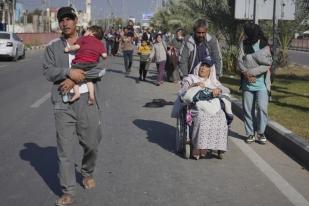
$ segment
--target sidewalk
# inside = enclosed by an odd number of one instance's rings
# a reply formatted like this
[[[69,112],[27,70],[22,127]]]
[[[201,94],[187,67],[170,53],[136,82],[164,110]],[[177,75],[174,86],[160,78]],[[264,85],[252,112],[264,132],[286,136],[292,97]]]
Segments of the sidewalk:
[[[308,170],[309,168],[309,142],[304,139],[305,138],[300,137],[284,127],[275,121],[269,120],[266,130],[265,134],[268,140],[270,141],[274,144],[280,149]],[[243,121],[243,113],[241,100],[235,99],[235,97],[232,101],[232,105],[233,113]]]

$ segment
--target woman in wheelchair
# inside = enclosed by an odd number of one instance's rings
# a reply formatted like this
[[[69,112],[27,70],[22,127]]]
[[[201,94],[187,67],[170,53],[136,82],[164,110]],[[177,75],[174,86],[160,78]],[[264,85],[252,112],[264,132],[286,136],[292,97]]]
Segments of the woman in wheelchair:
[[[181,88],[179,92],[180,97],[186,104],[190,105],[193,123],[192,124],[190,133],[191,137],[192,157],[197,160],[202,157],[205,157],[208,150],[217,150],[219,159],[223,159],[223,154],[227,149],[228,124],[230,124],[233,116],[229,99],[229,89],[225,87],[216,79],[215,66],[209,56],[194,68],[194,73],[183,79]],[[222,109],[222,102],[225,107]]]

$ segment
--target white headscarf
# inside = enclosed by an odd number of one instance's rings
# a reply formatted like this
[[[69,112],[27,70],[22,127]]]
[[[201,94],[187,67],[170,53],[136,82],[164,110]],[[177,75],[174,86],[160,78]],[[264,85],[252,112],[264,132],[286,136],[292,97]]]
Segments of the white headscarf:
[[[216,78],[216,72],[215,65],[212,65],[210,68],[210,73],[208,78],[207,79],[199,76],[199,70],[201,66],[202,63],[200,62],[193,70],[193,74],[189,74],[188,77],[185,78],[184,81],[188,81],[189,85],[193,84],[194,83],[200,82],[204,82],[206,87],[212,89],[216,88],[220,86],[221,86],[221,84]]]

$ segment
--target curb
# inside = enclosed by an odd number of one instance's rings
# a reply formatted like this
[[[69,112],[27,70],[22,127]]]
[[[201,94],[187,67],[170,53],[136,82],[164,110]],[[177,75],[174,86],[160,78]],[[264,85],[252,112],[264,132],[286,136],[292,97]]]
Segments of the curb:
[[[268,140],[274,144],[289,156],[299,163],[308,170],[309,168],[309,142],[304,140],[303,138],[295,134],[278,123],[271,120],[269,120],[266,129],[265,134]],[[242,102],[236,98],[232,98],[232,106],[233,112],[239,119],[243,120]]]
[[[288,50],[300,51],[309,52],[309,48],[303,48],[293,47],[289,47]]]

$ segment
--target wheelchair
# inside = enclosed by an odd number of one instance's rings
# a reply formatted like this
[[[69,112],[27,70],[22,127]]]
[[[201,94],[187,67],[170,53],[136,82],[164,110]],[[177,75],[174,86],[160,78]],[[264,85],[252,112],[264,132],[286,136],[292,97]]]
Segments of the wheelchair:
[[[188,113],[189,109],[190,106],[187,105],[182,103],[181,106],[177,120],[176,131],[176,149],[177,153],[181,155],[183,158],[188,159],[191,157],[191,152],[192,148],[191,145],[190,130],[190,126],[188,122],[188,117],[190,117]]]

